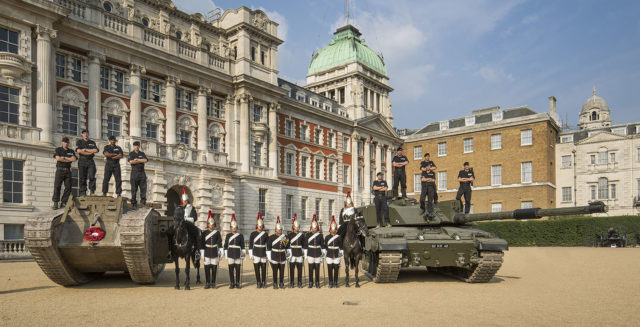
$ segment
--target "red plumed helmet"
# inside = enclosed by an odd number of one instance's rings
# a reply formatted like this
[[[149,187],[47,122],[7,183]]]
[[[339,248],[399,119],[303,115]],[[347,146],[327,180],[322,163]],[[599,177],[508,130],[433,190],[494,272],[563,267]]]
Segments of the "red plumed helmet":
[[[319,230],[319,226],[316,215],[314,214],[312,219],[311,226],[311,230],[315,229],[318,230]]]
[[[275,230],[278,231],[282,231],[282,225],[280,219],[279,215],[278,217],[277,215],[277,220],[275,226]]]
[[[330,223],[329,230],[331,232],[335,231],[336,233],[338,229],[337,222],[335,220],[335,216],[332,215],[332,219]]]
[[[353,205],[353,201],[351,197],[350,192],[348,192],[347,194],[346,201],[345,199],[346,204],[351,205]]]
[[[262,217],[261,212],[258,212],[256,223],[256,229],[258,229],[260,227],[264,227],[264,221]]]
[[[233,213],[231,218],[230,225],[231,229],[236,229],[238,228],[238,224],[234,213]]]
[[[299,227],[299,222],[297,220],[297,215],[295,212],[294,215],[292,225],[292,231],[294,231],[297,227],[299,230],[300,225]]]
[[[185,186],[183,186],[182,191],[181,197],[182,205],[185,205],[189,199]]]
[[[211,228],[215,228],[217,227],[217,223],[216,222],[213,214],[211,210],[209,210],[208,213],[207,222],[206,220],[207,228],[207,229]]]

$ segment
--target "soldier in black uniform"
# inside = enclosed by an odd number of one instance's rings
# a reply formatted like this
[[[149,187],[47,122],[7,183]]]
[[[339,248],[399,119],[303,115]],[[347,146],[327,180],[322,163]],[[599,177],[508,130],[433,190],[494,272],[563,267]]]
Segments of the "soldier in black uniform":
[[[384,222],[386,222],[386,225],[390,225],[389,214],[388,210],[386,192],[388,188],[388,184],[383,178],[383,172],[378,172],[376,176],[377,180],[373,184],[374,197],[374,201],[376,209],[377,223],[379,227],[383,225],[383,214],[384,216]]]
[[[78,167],[79,183],[80,183],[79,190],[79,195],[83,196],[87,194],[87,180],[88,178],[90,195],[94,195],[96,190],[96,166],[94,160],[93,161],[94,156],[99,150],[95,142],[89,138],[89,134],[87,130],[82,130],[82,139],[77,140],[76,145],[76,150],[79,155]]]
[[[268,235],[264,230],[264,222],[260,212],[259,211],[256,223],[256,230],[251,233],[249,247],[249,255],[251,260],[253,260],[254,269],[257,283],[257,288],[262,288],[266,287],[266,271],[267,253],[266,251]]]
[[[434,196],[436,192],[436,186],[435,182],[436,178],[435,173],[431,170],[431,166],[427,165],[421,175],[421,193],[420,202],[421,214],[424,214],[425,210],[425,196],[428,198],[427,203],[427,210],[429,218],[433,217],[433,208]]]
[[[316,216],[314,215],[311,225],[311,232],[307,234],[305,242],[305,256],[307,259],[309,271],[309,288],[313,288],[314,276],[314,270],[315,272],[315,284],[316,288],[320,288],[319,279],[320,264],[322,263],[324,255],[327,252],[324,248],[324,240],[322,235],[319,231],[319,227]]]
[[[406,156],[402,154],[403,149],[400,146],[397,150],[397,154],[392,160],[392,165],[394,168],[393,183],[393,187],[394,197],[397,198],[398,196],[398,185],[399,183],[402,190],[402,194],[403,198],[406,198],[406,176],[405,167],[409,162]]]
[[[472,191],[471,187],[475,178],[475,177],[472,167],[471,169],[468,162],[463,162],[464,169],[459,172],[458,179],[460,185],[455,199],[459,201],[462,208],[462,201],[461,199],[463,195],[465,200],[464,209],[465,214],[469,213],[471,208],[471,195]]]
[[[103,153],[106,157],[106,161],[102,189],[103,196],[106,196],[108,192],[109,184],[112,174],[115,179],[116,188],[116,192],[117,196],[121,196],[122,190],[121,171],[119,161],[123,156],[123,152],[121,147],[116,144],[116,139],[112,134],[109,138],[109,145],[104,146]]]
[[[284,289],[284,276],[285,266],[287,259],[288,238],[282,233],[283,229],[278,216],[275,228],[275,233],[269,236],[267,243],[267,256],[271,264],[273,275],[273,289]]]
[[[292,226],[292,231],[288,233],[287,237],[289,242],[289,249],[287,249],[290,265],[289,271],[290,283],[290,288],[294,288],[294,281],[295,271],[297,268],[298,275],[297,282],[298,288],[302,288],[302,270],[304,262],[305,237],[300,231],[300,226],[295,213],[294,215]]]
[[[133,151],[129,155],[129,162],[131,165],[132,169],[130,181],[131,183],[131,190],[132,194],[131,203],[135,207],[137,203],[136,196],[138,188],[140,189],[140,195],[141,203],[143,206],[146,204],[147,182],[147,178],[144,170],[145,164],[148,160],[144,152],[140,151],[140,142],[136,140],[133,144]]]
[[[344,239],[346,232],[346,227],[348,223],[355,215],[355,210],[354,206],[353,201],[348,191],[346,199],[344,202],[344,208],[342,208],[339,214],[339,223],[338,234]]]
[[[61,142],[62,146],[55,149],[54,156],[56,163],[56,171],[54,183],[54,190],[52,200],[53,202],[52,209],[57,209],[60,207],[64,207],[71,193],[72,187],[72,182],[71,163],[77,160],[77,158],[73,149],[68,148],[69,140],[67,137],[63,137]],[[63,182],[65,187],[62,197],[62,203],[59,205],[61,189]]]
[[[430,155],[431,154],[427,153],[424,155],[424,159],[423,162],[422,160],[420,165],[421,171],[426,171],[426,167],[428,166],[432,167],[430,169],[434,174],[437,168],[434,162],[430,160]],[[438,200],[437,188],[434,197],[434,204],[437,204]]]
[[[238,225],[234,214],[232,214],[232,218],[230,223],[231,227],[231,232],[226,235],[224,245],[225,258],[227,258],[229,269],[230,289],[236,288],[240,288],[240,283],[241,265],[245,255],[244,242],[243,234],[238,233]]]
[[[342,247],[343,239],[340,235],[337,234],[337,225],[334,218],[333,216],[329,228],[330,235],[327,235],[325,239],[327,267],[328,267],[329,283],[329,288],[337,288],[338,286],[339,271],[341,258],[344,256]]]
[[[216,282],[217,270],[222,249],[222,239],[217,227],[216,221],[210,209],[208,215],[206,229],[202,234],[202,240],[200,250],[201,258],[204,258],[204,267],[206,283],[204,289],[215,288],[216,286]]]

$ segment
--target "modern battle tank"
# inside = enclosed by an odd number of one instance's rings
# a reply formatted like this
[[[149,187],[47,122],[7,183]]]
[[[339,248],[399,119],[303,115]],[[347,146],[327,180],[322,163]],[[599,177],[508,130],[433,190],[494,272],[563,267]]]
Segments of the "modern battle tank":
[[[165,232],[171,222],[170,218],[162,216],[153,208],[145,207],[127,211],[123,197],[84,196],[71,197],[63,209],[47,212],[29,219],[25,226],[25,243],[38,265],[51,280],[61,285],[70,286],[82,284],[109,271],[127,272],[135,283],[147,284],[154,283],[169,259],[168,240]]]
[[[471,283],[484,283],[490,281],[499,269],[503,261],[503,251],[509,250],[507,242],[490,233],[475,228],[471,223],[476,221],[506,219],[537,219],[547,216],[559,216],[588,214],[606,212],[607,208],[602,202],[591,203],[587,206],[547,209],[534,208],[503,212],[468,214],[462,213],[460,202],[456,200],[443,201],[434,207],[434,217],[422,216],[420,207],[415,199],[400,199],[389,202],[389,214],[391,227],[381,227],[369,228],[365,243],[365,256],[363,260],[363,269],[378,283],[396,281],[401,268],[408,267],[426,267],[430,271],[441,272]],[[377,222],[374,204],[356,209],[363,215],[367,226],[376,226]]]

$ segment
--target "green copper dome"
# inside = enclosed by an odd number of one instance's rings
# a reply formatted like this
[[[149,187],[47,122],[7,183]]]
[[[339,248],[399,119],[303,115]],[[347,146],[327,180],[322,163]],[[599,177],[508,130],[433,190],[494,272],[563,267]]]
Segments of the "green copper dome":
[[[382,58],[374,51],[365,44],[363,39],[360,38],[361,34],[358,29],[351,25],[347,25],[338,29],[334,34],[335,36],[328,45],[313,55],[308,71],[309,75],[348,63],[354,62],[358,62],[386,76],[386,67]]]

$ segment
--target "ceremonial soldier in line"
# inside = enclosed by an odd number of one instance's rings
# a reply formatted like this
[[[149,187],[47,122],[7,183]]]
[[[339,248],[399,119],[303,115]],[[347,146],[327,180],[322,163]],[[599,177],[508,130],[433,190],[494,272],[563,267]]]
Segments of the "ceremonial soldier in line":
[[[222,238],[217,228],[216,222],[211,210],[209,210],[206,225],[206,229],[202,234],[202,241],[200,249],[201,258],[204,258],[204,267],[206,283],[204,289],[215,288],[216,286],[216,282],[217,270],[222,249]]]
[[[334,217],[332,215],[332,220],[330,224],[329,229],[330,234],[325,238],[326,256],[328,270],[329,280],[329,288],[338,288],[338,282],[340,262],[343,255],[342,243],[343,238],[337,234],[338,229],[337,224]]]
[[[422,160],[420,164],[421,171],[426,171],[426,167],[428,166],[432,167],[430,169],[434,174],[437,168],[435,164],[430,158],[430,153],[425,153],[423,162]],[[434,196],[434,204],[438,204],[438,197],[437,190]]]
[[[322,234],[319,230],[319,226],[316,215],[314,214],[311,224],[311,232],[307,234],[307,237],[305,243],[306,246],[305,251],[305,256],[307,259],[309,271],[309,288],[313,288],[314,276],[315,274],[315,284],[316,288],[320,288],[319,279],[320,269],[320,265],[323,261],[323,255],[327,252],[324,249],[324,240]]]
[[[131,165],[132,169],[130,181],[131,185],[131,193],[132,191],[131,204],[136,207],[137,201],[136,196],[138,188],[140,189],[140,196],[142,207],[146,204],[147,183],[147,179],[146,174],[144,170],[145,164],[148,160],[144,152],[140,151],[140,142],[136,140],[133,144],[133,151],[129,155],[129,162]]]
[[[295,213],[294,216],[292,226],[292,231],[288,233],[287,237],[289,241],[288,255],[290,263],[289,275],[290,279],[290,288],[294,288],[294,282],[295,270],[297,269],[298,275],[297,282],[298,288],[302,288],[302,270],[304,262],[304,257],[305,239],[304,235],[300,231],[300,226]]]
[[[344,239],[346,232],[346,228],[348,223],[351,219],[355,217],[355,210],[353,202],[349,192],[348,191],[346,199],[344,202],[344,208],[342,208],[339,214],[339,221],[340,225],[338,230],[338,234]]]
[[[373,184],[374,198],[374,202],[376,210],[377,222],[377,227],[383,226],[383,223],[386,223],[386,225],[390,225],[389,212],[387,202],[386,192],[388,189],[388,184],[383,178],[382,172],[378,172],[376,176],[376,180]],[[340,236],[344,238],[344,234]],[[384,216],[384,222],[382,221]]]
[[[108,137],[109,144],[104,147],[103,153],[106,158],[106,161],[102,189],[103,196],[107,196],[109,186],[109,182],[112,175],[114,176],[116,189],[116,193],[118,197],[121,195],[122,191],[121,171],[119,161],[123,156],[123,151],[121,147],[116,144],[116,137],[112,135]]]
[[[392,166],[394,167],[393,184],[393,193],[395,198],[398,198],[398,189],[399,183],[402,190],[402,197],[406,199],[406,176],[405,167],[409,162],[406,156],[402,154],[404,148],[400,147],[397,150],[397,154],[393,157],[392,162]]]
[[[470,167],[468,162],[464,162],[463,167],[465,168],[460,171],[458,176],[458,180],[460,184],[456,197],[462,207],[462,197],[463,195],[465,200],[464,207],[464,213],[466,214],[470,212],[471,206],[471,195],[472,191],[471,187],[475,179],[475,176],[472,168]]]
[[[79,155],[78,167],[79,183],[80,183],[79,190],[79,195],[83,196],[87,194],[87,180],[88,178],[90,195],[94,195],[96,190],[96,166],[94,160],[93,161],[94,156],[99,150],[95,142],[89,138],[89,134],[87,130],[83,130],[81,139],[77,140],[76,145],[76,150]]]
[[[226,235],[224,246],[225,257],[227,258],[229,270],[230,285],[229,289],[240,288],[240,283],[241,265],[245,255],[244,242],[243,234],[238,233],[238,225],[234,214],[232,214],[231,223],[230,221],[231,232]]]
[[[275,233],[269,236],[267,243],[267,256],[271,264],[273,275],[273,288],[277,290],[279,288],[284,289],[284,274],[287,257],[288,239],[283,233],[283,229],[278,215],[275,227]]]
[[[425,196],[427,196],[427,205],[426,209],[428,213],[428,217],[431,218],[433,217],[433,207],[434,199],[436,192],[436,186],[435,182],[436,178],[435,173],[431,170],[431,166],[426,166],[424,171],[421,174],[421,186],[422,190],[421,193],[420,202],[421,214],[425,214]]]
[[[262,288],[266,287],[266,271],[267,253],[266,251],[268,235],[264,230],[264,222],[260,212],[258,212],[256,224],[256,230],[251,233],[249,247],[249,255],[253,262],[257,284],[257,288]]]
[[[67,137],[63,137],[61,143],[62,146],[55,149],[54,156],[56,163],[56,170],[54,184],[54,190],[52,200],[53,202],[52,209],[56,210],[60,207],[64,207],[72,191],[72,182],[71,163],[77,160],[77,158],[73,149],[68,148],[69,140]],[[61,188],[63,183],[65,187],[62,197],[62,201],[59,206]]]

